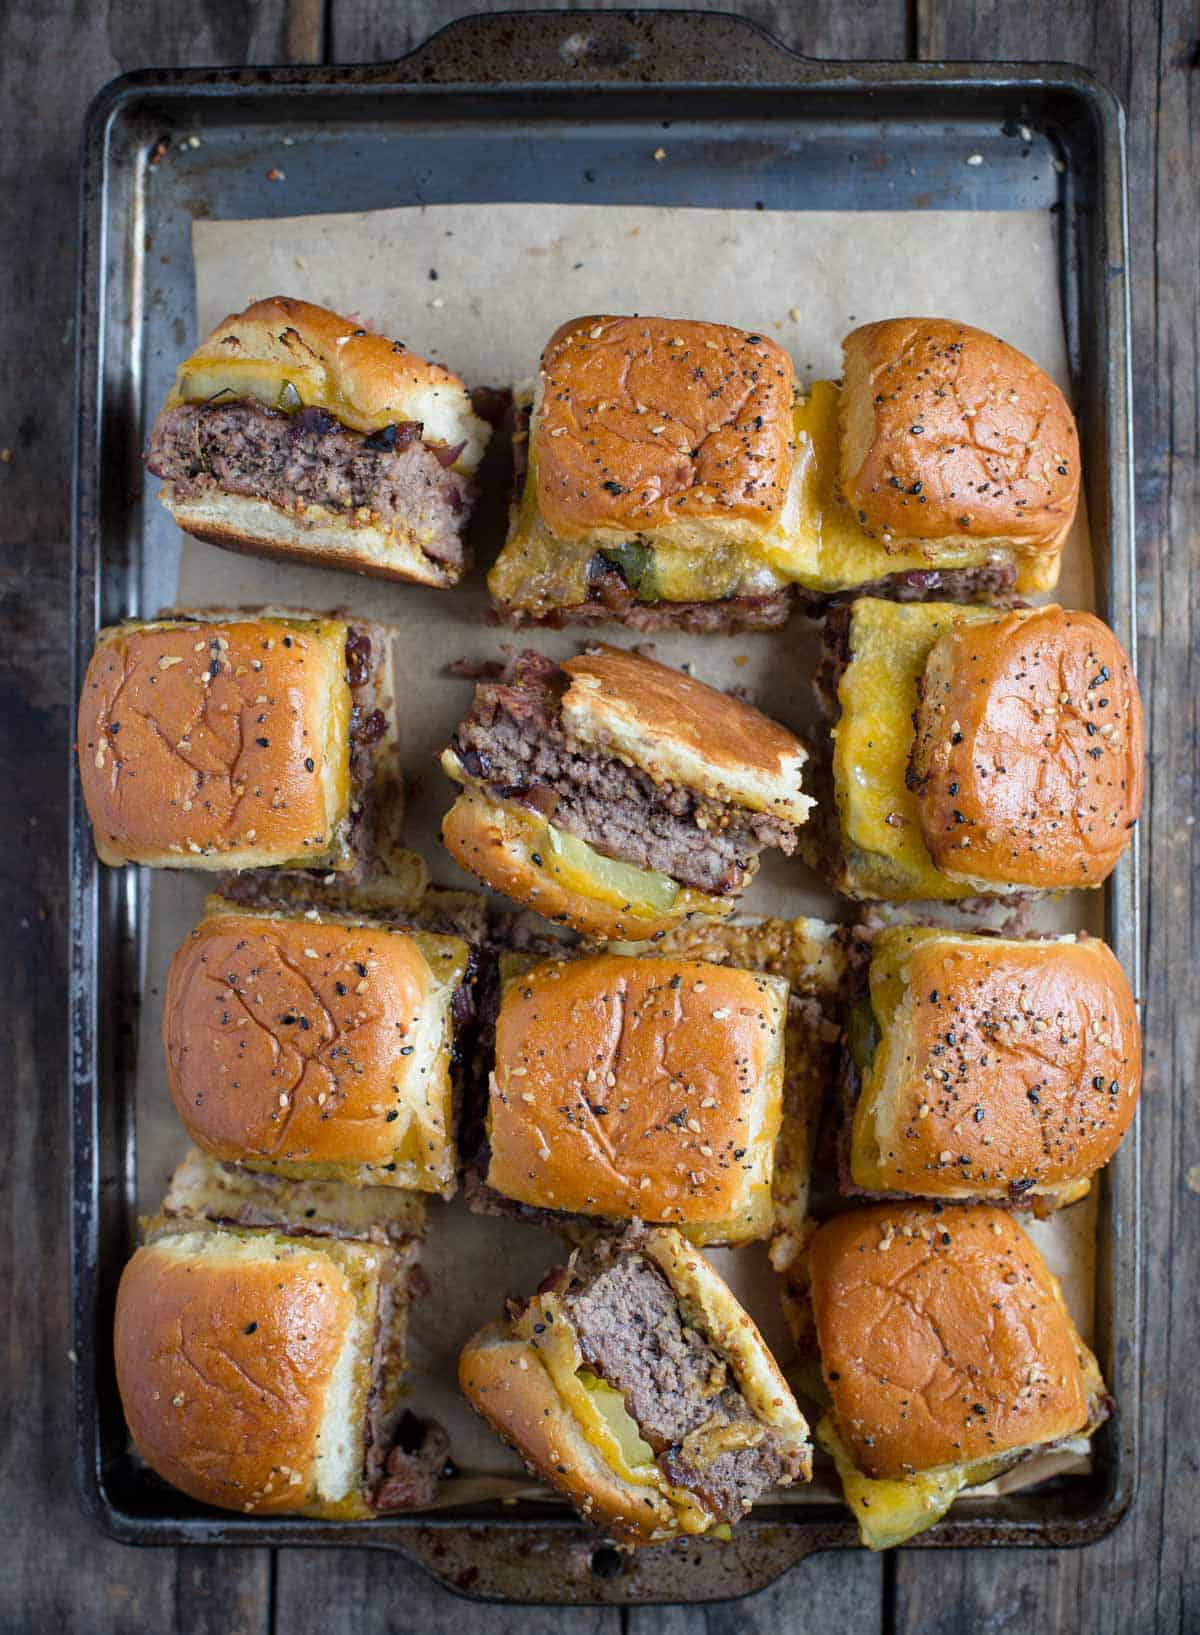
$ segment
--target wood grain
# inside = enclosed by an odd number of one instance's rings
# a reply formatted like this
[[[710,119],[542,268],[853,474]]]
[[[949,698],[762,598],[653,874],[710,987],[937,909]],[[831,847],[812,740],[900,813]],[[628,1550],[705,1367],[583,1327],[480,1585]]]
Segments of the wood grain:
[[[68,1319],[65,1040],[67,746],[73,706],[69,694],[69,554],[78,146],[83,112],[100,85],[123,71],[158,61],[178,63],[278,60],[285,48],[289,8],[280,0],[249,7],[194,3],[92,5],[48,2],[0,8],[0,185],[8,275],[0,334],[0,616],[6,636],[0,658],[0,808],[6,844],[0,869],[11,953],[0,1035],[10,1126],[0,1243],[0,1284],[6,1292],[6,1334],[0,1388],[6,1540],[0,1555],[0,1630],[127,1631],[131,1635],[258,1635],[269,1627],[270,1558],[264,1551],[133,1551],[105,1540],[78,1510],[72,1464],[73,1414]]]
[[[1200,514],[1197,437],[1200,283],[1197,21],[1185,0],[993,0],[751,1],[739,8],[797,50],[826,57],[1081,61],[1112,83],[1129,108],[1142,681],[1149,705],[1152,807],[1145,835],[1147,1084],[1142,1117],[1145,1323],[1141,1490],[1131,1518],[1110,1538],[1085,1551],[901,1552],[886,1562],[855,1553],[816,1557],[752,1601],[705,1608],[564,1611],[468,1607],[404,1562],[370,1551],[278,1552],[124,1549],[102,1538],[76,1511],[66,1301],[66,1104],[62,1093],[66,751],[70,717],[66,617],[77,134],[87,101],[109,76],[133,67],[296,60],[388,60],[475,5],[469,0],[326,0],[186,1],[15,0],[0,13],[0,186],[10,270],[0,340],[0,537],[6,571],[0,589],[6,639],[0,665],[0,809],[8,842],[0,868],[13,953],[0,1033],[13,1109],[0,1253],[9,1319],[3,1366],[2,1477],[8,1537],[0,1559],[0,1631],[266,1632],[480,1631],[529,1635],[729,1635],[744,1631],[917,1632],[1068,1630],[1143,1632],[1200,1628],[1200,1570],[1195,1549],[1200,1400],[1191,1379],[1200,1344],[1200,1135],[1191,1105],[1200,1076],[1200,989],[1192,947],[1196,919],[1197,675]]]

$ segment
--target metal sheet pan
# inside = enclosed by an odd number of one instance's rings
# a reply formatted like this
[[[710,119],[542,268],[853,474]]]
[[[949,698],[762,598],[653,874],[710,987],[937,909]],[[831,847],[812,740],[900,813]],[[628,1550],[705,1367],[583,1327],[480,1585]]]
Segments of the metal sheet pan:
[[[97,97],[84,128],[78,340],[78,433],[73,541],[75,682],[78,686],[99,625],[154,610],[169,592],[157,563],[143,559],[141,447],[148,416],[167,388],[193,299],[188,234],[194,216],[249,217],[507,197],[595,203],[839,209],[1047,209],[1060,215],[1061,295],[1082,432],[1100,611],[1134,652],[1132,465],[1123,115],[1112,94],[1083,72],[1066,66],[841,64],[803,60],[743,20],[711,14],[571,12],[479,17],[454,25],[400,63],[371,67],[145,72],[116,81]],[[729,1543],[681,1542],[628,1557],[600,1544],[566,1513],[496,1507],[352,1524],[214,1515],[148,1478],[129,1461],[109,1342],[116,1278],[136,1239],[132,1097],[146,907],[144,874],[98,868],[78,789],[71,788],[70,1088],[73,1108],[72,1254],[78,1479],[85,1508],[111,1536],[135,1544],[361,1545],[403,1550],[456,1590],[484,1598],[549,1602],[701,1601],[750,1593],[811,1552],[855,1543],[854,1528],[838,1505],[755,1511]],[[967,1500],[914,1546],[1081,1544],[1103,1535],[1129,1507],[1136,1481],[1139,1368],[1138,1152],[1135,1130],[1100,1183],[1096,1349],[1121,1411],[1096,1437],[1094,1473],[1003,1498]],[[1106,934],[1139,989],[1137,841],[1106,888]],[[258,160],[262,133],[306,149],[302,182],[281,195]],[[673,124],[671,168],[638,163],[667,120]],[[170,170],[147,186],[158,143],[177,146]],[[572,165],[555,162],[563,140],[572,142]],[[987,162],[964,167],[964,142]],[[203,145],[186,140],[202,119]]]

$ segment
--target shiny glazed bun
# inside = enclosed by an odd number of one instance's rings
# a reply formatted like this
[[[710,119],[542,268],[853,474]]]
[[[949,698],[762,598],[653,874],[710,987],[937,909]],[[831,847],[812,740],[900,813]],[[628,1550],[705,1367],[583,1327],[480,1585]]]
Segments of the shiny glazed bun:
[[[531,430],[531,458],[541,516],[555,536],[570,540],[604,531],[649,533],[698,546],[774,527],[784,509],[791,485],[793,369],[787,354],[771,339],[722,325],[690,320],[592,315],[562,325],[546,346]]]
[[[787,985],[784,979],[700,961],[599,955],[536,965],[505,984],[497,1023],[487,1122],[490,1157],[486,1183],[506,1197],[537,1208],[621,1219],[660,1221],[698,1231],[708,1241],[741,1241],[765,1235],[771,1225],[771,1177],[780,1120]]]
[[[948,1206],[884,1205],[837,1216],[819,1228],[810,1245],[811,1293],[824,1378],[832,1402],[835,1427],[858,1470],[872,1478],[900,1479],[931,1469],[964,1464],[1058,1440],[1083,1430],[1089,1420],[1089,1391],[1099,1380],[1095,1360],[1079,1338],[1057,1285],[1031,1241],[1007,1212],[986,1206]]]
[[[77,749],[83,791],[101,861],[222,870],[281,866],[349,868],[345,835],[351,800],[350,745],[351,690],[346,678],[348,626],[339,620],[261,615],[211,621],[200,617],[125,624],[99,632],[79,701]]]
[[[1141,702],[1130,661],[1111,630],[1093,615],[1050,607],[1016,610],[992,621],[963,624],[947,631],[934,644],[925,663],[911,763],[925,842],[937,867],[952,879],[988,889],[1000,882],[1043,888],[1096,887],[1108,877],[1125,849],[1141,806],[1144,750]]]
[[[1057,559],[1077,509],[1080,478],[1079,444],[1074,418],[1059,388],[1036,364],[1008,344],[980,330],[944,319],[898,318],[862,326],[844,340],[844,387],[841,405],[841,485],[847,502],[870,532],[893,539],[992,540],[1028,555],[1049,556],[1049,573],[1039,588],[1048,588],[1057,578]]]
[[[807,751],[794,735],[750,705],[673,668],[628,650],[602,645],[562,664],[571,684],[562,700],[563,723],[578,742],[629,759],[660,781],[694,789],[746,809],[769,812],[796,824],[804,823],[814,802],[799,788]]]
[[[217,1158],[275,1170],[296,1179],[315,1177],[450,1193],[455,1187],[455,1157],[450,1059],[454,994],[467,973],[469,946],[457,938],[366,924],[241,910],[211,899],[206,917],[177,950],[169,970],[162,1016],[171,1097],[192,1141]]]
[[[851,1166],[854,1183],[869,1190],[945,1198],[992,1197],[1024,1203],[1069,1201],[1087,1190],[1087,1179],[1110,1160],[1135,1113],[1141,1081],[1141,1042],[1133,994],[1111,950],[1099,939],[1023,941],[895,925],[874,936],[870,973],[870,1007],[879,1037],[871,1062],[860,1064],[861,1090],[854,1114]]]
[[[475,470],[487,441],[490,429],[474,415],[468,390],[459,377],[383,335],[370,331],[323,307],[289,297],[274,295],[224,319],[181,365],[166,405],[210,399],[214,372],[236,392],[239,376],[244,378],[246,395],[262,399],[261,382],[290,382],[305,405],[322,407],[351,430],[371,434],[394,423],[421,422],[425,441],[449,445],[465,444],[455,466],[466,473]]]
[[[137,1250],[124,1271],[118,1293],[115,1330],[116,1373],[125,1414],[136,1449],[163,1479],[201,1502],[254,1514],[300,1513],[347,1518],[372,1514],[363,1496],[364,1435],[382,1267],[390,1252],[382,1248],[324,1240],[203,1230],[172,1235]]]

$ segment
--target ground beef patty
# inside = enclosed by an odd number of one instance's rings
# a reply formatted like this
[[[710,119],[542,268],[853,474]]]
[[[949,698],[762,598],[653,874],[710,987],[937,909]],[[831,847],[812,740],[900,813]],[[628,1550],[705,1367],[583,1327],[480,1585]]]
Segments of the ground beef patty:
[[[791,855],[796,846],[796,828],[780,819],[717,802],[685,788],[652,780],[646,772],[574,742],[563,728],[559,703],[570,679],[556,664],[529,650],[515,657],[495,681],[484,681],[477,687],[472,711],[456,731],[452,747],[469,774],[483,782],[494,798],[519,801],[606,855],[663,874],[713,896],[740,892],[760,850],[772,845]]]
[[[310,407],[290,416],[247,401],[223,405],[183,404],[163,412],[155,426],[145,456],[149,471],[174,483],[176,500],[185,501],[223,493],[266,500],[286,510],[313,504],[343,518],[366,507],[372,522],[385,529],[413,530],[426,556],[451,567],[463,566],[462,534],[473,495],[470,482],[450,469],[456,450],[436,450],[422,442],[420,424],[403,422],[368,437],[350,430],[322,410]]]
[[[576,1264],[582,1286],[568,1291],[563,1298],[587,1366],[623,1395],[627,1409],[669,1481],[696,1493],[718,1520],[733,1522],[785,1472],[785,1463],[770,1428],[754,1418],[724,1360],[702,1334],[684,1323],[674,1291],[656,1264],[638,1252],[625,1252],[588,1279],[585,1263]],[[727,1450],[704,1462],[697,1445],[688,1445],[693,1433],[743,1425],[747,1426],[755,1445]]]
[[[803,611],[816,614],[832,603],[835,607],[861,597],[879,598],[900,602],[936,600],[957,603],[1003,603],[1012,594],[1016,575],[1015,564],[1007,562],[952,569],[914,569],[898,571],[835,593],[798,589],[798,598]]]

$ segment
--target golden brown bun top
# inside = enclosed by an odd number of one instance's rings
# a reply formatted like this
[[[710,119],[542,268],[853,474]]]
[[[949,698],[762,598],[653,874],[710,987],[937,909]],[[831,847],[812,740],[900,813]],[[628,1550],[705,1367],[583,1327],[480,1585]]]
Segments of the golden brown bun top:
[[[1064,537],[1076,511],[1080,481],[1079,444],[1074,418],[1058,386],[1034,363],[1011,346],[986,332],[945,319],[899,318],[859,327],[844,340],[844,386],[841,411],[841,480],[844,496],[871,532],[934,540],[951,536],[1005,539],[1035,547]]]
[[[207,917],[176,950],[168,974],[162,1022],[171,1097],[191,1139],[205,1151],[224,1160],[387,1163],[401,1145],[413,1115],[412,1099],[423,1106],[424,1086],[408,1086],[411,1062],[430,1072],[427,1053],[417,1047],[432,979],[419,945],[405,932],[224,911]]]
[[[1141,702],[1129,659],[1112,631],[1093,615],[1053,606],[1012,612],[994,621],[963,624],[941,636],[927,659],[911,766],[918,781],[922,831],[937,868],[958,878],[1050,888],[1099,885],[1111,872],[1126,845],[1141,806],[1144,750]]]
[[[781,980],[710,963],[602,955],[546,963],[510,981],[504,993],[496,1029],[495,1070],[489,1106],[490,1185],[510,1198],[543,1208],[676,1223],[721,1222],[748,1208],[754,1189],[770,1183],[763,1145],[772,1146],[778,1122],[779,1075],[786,989]]]
[[[807,756],[803,745],[793,734],[746,703],[666,665],[626,650],[605,646],[562,663],[572,682],[562,701],[563,719],[571,732],[588,743],[628,757],[657,778],[698,789],[713,797],[802,824],[813,802],[800,791],[801,769]]]
[[[327,793],[335,786],[348,798],[348,753],[337,767],[327,763],[328,720],[339,699],[348,718],[349,694],[345,676],[346,625],[328,619],[300,625],[253,617],[238,622],[176,621],[115,627],[101,632],[87,670],[79,703],[77,748],[83,792],[99,848],[115,857],[143,861],[208,854],[249,854],[266,865],[329,848]]]
[[[201,1502],[262,1514],[299,1510],[315,1498],[315,1469],[326,1394],[355,1312],[354,1296],[337,1264],[311,1242],[264,1237],[255,1241],[223,1234],[202,1240],[191,1235],[167,1238],[137,1250],[123,1272],[117,1299],[114,1340],[117,1377],[128,1426],[139,1454],[168,1482]]]
[[[541,513],[553,534],[570,539],[604,528],[649,531],[681,518],[739,520],[758,526],[770,524],[782,511],[791,475],[793,370],[786,352],[765,336],[702,321],[592,315],[573,320],[556,330],[542,356],[542,394],[532,436]]]
[[[992,1207],[915,1205],[860,1209],[835,1217],[820,1228],[811,1243],[812,1301],[826,1386],[832,1399],[836,1426],[860,1470],[870,1477],[893,1478],[1058,1439],[1081,1430],[1089,1420],[1083,1349],[1051,1276],[1032,1242],[1007,1212]]]
[[[470,399],[460,377],[408,350],[404,344],[365,328],[319,305],[279,295],[253,303],[242,312],[229,315],[202,341],[178,370],[177,392],[189,373],[212,366],[234,366],[251,360],[283,368],[305,403],[321,405],[357,431],[371,432],[397,421],[422,420],[429,441],[451,441],[456,425],[442,438],[442,416],[470,414]]]
[[[894,926],[876,936],[876,956],[912,945],[907,956],[903,1075],[881,1162],[883,1186],[938,1196],[1031,1181],[1042,1189],[1085,1177],[1109,1162],[1135,1113],[1141,1081],[1141,1041],[1133,993],[1111,950],[1100,940],[1027,942],[946,932],[931,936]]]

